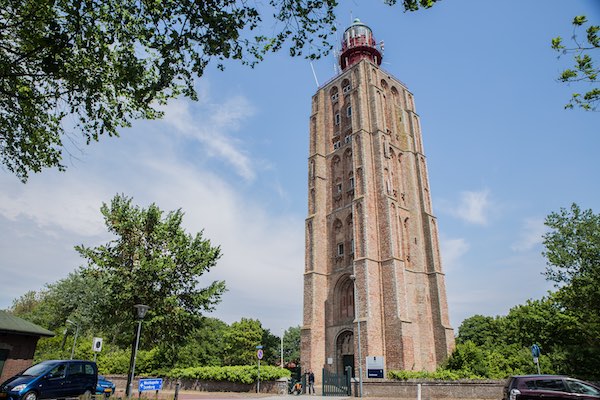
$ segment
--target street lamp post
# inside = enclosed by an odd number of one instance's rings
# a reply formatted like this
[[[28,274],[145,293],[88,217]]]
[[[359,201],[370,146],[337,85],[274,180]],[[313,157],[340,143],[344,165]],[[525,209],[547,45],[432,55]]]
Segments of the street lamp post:
[[[359,397],[363,397],[362,365],[361,342],[361,331],[359,311],[359,300],[357,296],[356,279],[356,275],[352,274],[350,278],[353,282],[354,296],[354,300],[355,316],[357,323],[357,328],[358,334],[357,332],[358,346],[358,358],[359,390]]]
[[[136,337],[135,344],[133,351],[131,371],[129,378],[129,383],[127,389],[127,398],[130,398],[132,393],[132,389],[135,371],[135,367],[136,359],[139,343],[141,328],[142,321],[150,307],[146,305],[141,304],[137,304],[133,306],[137,310],[138,325]]]
[[[281,368],[284,368],[283,359],[284,361],[283,355],[284,351],[283,350],[283,346],[285,331],[284,329],[281,338],[281,349],[280,358]]]
[[[74,353],[78,336],[79,324],[76,323],[68,319],[65,321],[70,324],[75,325],[76,329],[76,330],[72,347],[72,349],[70,357],[71,361],[74,357]]]

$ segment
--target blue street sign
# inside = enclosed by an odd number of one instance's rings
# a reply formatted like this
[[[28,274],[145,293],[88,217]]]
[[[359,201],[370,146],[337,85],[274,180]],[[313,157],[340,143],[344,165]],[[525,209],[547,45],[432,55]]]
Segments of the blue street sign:
[[[140,392],[145,391],[157,391],[162,389],[162,382],[163,384],[162,378],[154,378],[152,379],[140,379],[139,382],[139,390]]]
[[[532,356],[535,358],[539,358],[540,354],[540,349],[538,345],[537,344],[533,344],[535,345],[532,345],[531,350]]]

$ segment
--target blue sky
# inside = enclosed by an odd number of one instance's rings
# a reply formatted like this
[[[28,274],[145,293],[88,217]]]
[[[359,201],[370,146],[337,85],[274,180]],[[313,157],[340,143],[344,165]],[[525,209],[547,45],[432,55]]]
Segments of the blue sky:
[[[340,31],[358,17],[372,28],[376,39],[385,41],[384,69],[405,83],[413,93],[422,124],[434,212],[438,218],[451,321],[456,329],[464,319],[475,314],[504,315],[514,306],[542,296],[552,287],[541,275],[545,267],[541,243],[544,216],[574,202],[597,213],[600,200],[598,150],[600,146],[600,114],[562,108],[576,88],[557,83],[555,79],[570,59],[558,59],[549,46],[552,36],[571,37],[571,18],[584,13],[593,23],[600,24],[600,0],[566,0],[442,1],[430,10],[407,14],[374,0],[342,1],[337,14]],[[82,263],[72,247],[77,244],[96,245],[109,240],[98,209],[118,192],[130,196],[142,207],[154,202],[164,210],[182,208],[186,214],[184,224],[189,233],[204,230],[204,236],[221,245],[224,255],[216,268],[202,280],[226,279],[229,290],[213,315],[229,323],[244,317],[257,318],[275,334],[302,323],[302,287],[304,264],[304,220],[307,215],[308,120],[311,98],[317,88],[309,62],[280,53],[270,56],[254,69],[228,62],[224,73],[211,66],[197,84],[201,101],[178,100],[169,104],[163,121],[141,121],[122,131],[121,138],[105,138],[89,147],[76,141],[69,146],[68,172],[46,171],[32,177],[25,186],[7,172],[0,171],[0,274],[2,281],[0,308],[8,308],[16,297],[64,277]],[[320,84],[334,76],[333,56],[312,63]]]

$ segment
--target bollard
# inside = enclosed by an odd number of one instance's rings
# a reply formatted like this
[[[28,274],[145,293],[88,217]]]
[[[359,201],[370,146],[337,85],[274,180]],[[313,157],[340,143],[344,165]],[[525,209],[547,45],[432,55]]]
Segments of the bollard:
[[[417,400],[421,400],[422,394],[422,388],[421,383],[418,383],[417,388]]]
[[[175,386],[174,399],[174,400],[178,400],[178,395],[180,384],[180,383],[178,380]]]

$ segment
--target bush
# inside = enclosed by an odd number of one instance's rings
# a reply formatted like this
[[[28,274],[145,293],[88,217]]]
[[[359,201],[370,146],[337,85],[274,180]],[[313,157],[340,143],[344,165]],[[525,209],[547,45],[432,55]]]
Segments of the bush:
[[[395,370],[388,371],[387,375],[389,379],[404,380],[418,379],[441,380],[477,379],[486,379],[482,377],[463,370],[450,370],[441,368],[433,372],[425,371],[417,371]]]
[[[216,381],[226,381],[249,384],[256,382],[258,378],[257,366],[224,366],[222,367],[212,366],[206,367],[175,368],[166,374],[166,377],[172,378],[191,379],[209,380]],[[260,368],[260,375],[261,381],[269,381],[291,376],[290,371],[279,367],[269,366],[265,366]]]

